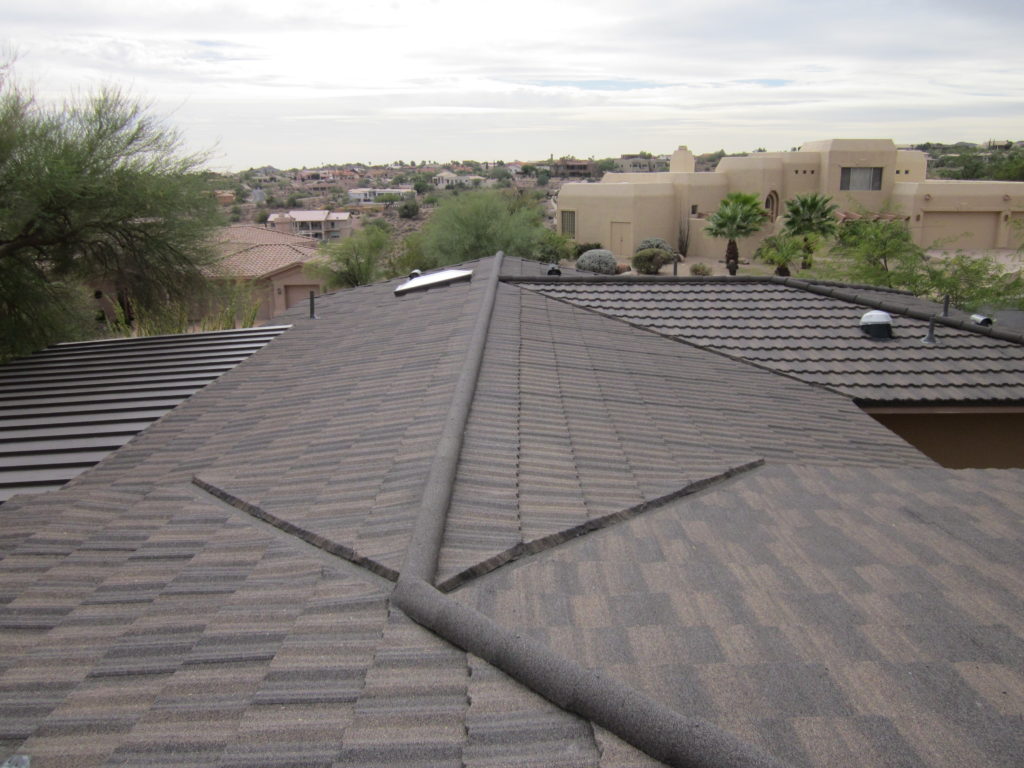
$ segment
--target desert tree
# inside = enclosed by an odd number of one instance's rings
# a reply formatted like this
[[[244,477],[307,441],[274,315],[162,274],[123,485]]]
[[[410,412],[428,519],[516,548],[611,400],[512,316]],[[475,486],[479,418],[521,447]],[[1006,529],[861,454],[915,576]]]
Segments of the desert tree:
[[[9,67],[0,71],[0,357],[24,354],[54,342],[83,335],[97,307],[81,300],[87,286],[106,285],[133,311],[153,311],[169,303],[195,301],[208,285],[206,271],[215,260],[210,235],[222,221],[202,170],[204,155],[183,153],[181,135],[167,127],[142,104],[114,88],[55,106],[41,105],[11,81]]]

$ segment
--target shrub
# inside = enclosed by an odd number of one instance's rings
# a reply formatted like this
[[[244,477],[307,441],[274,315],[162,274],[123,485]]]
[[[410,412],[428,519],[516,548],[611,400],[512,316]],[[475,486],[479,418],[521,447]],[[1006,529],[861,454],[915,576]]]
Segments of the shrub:
[[[581,270],[612,275],[617,274],[617,263],[615,258],[611,251],[603,249],[591,249],[582,254],[576,262],[576,268]]]
[[[408,199],[403,201],[399,207],[399,217],[409,219],[414,218],[420,213],[420,205],[415,199]]]
[[[701,277],[711,276],[712,272],[711,268],[709,265],[702,263],[693,263],[690,267],[690,275],[695,276],[703,276]]]
[[[670,261],[671,257],[669,253],[659,248],[652,247],[638,251],[632,260],[633,269],[640,274],[649,275],[653,275],[657,274],[662,266]]]
[[[654,249],[659,249],[671,255],[674,251],[667,241],[661,238],[654,237],[652,238],[646,238],[640,242],[636,250],[638,255],[641,250]]]
[[[575,258],[575,248],[571,240],[565,236],[552,230],[545,229],[536,246],[535,257],[538,261],[558,263],[563,260],[569,260]]]
[[[574,245],[575,251],[572,257],[573,259],[577,259],[589,250],[602,249],[603,247],[601,243],[578,243]]]

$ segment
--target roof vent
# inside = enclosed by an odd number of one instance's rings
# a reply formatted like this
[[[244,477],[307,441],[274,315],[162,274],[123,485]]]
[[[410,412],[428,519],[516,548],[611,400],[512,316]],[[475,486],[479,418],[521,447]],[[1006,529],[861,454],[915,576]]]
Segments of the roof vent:
[[[458,281],[469,280],[473,274],[473,270],[447,269],[440,271],[412,277],[394,290],[394,295],[399,296],[412,291],[447,285]]]
[[[552,264],[547,271],[547,275],[552,276],[561,276],[561,271],[558,265]]]
[[[970,319],[974,323],[981,326],[988,327],[993,326],[993,319],[987,316],[980,314],[973,314]]]
[[[886,312],[878,310],[873,310],[864,314],[860,320],[860,328],[863,333],[870,338],[875,339],[888,339],[893,338],[892,327],[892,317]]]
[[[411,280],[422,275],[422,271],[418,269],[414,269],[408,274],[408,279]]]

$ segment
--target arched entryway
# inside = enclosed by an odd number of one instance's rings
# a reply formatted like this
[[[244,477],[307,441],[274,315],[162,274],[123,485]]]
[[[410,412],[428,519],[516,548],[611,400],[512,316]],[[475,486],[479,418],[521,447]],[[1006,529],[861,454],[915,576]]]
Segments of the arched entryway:
[[[773,190],[768,195],[765,200],[764,206],[769,216],[769,221],[773,222],[778,218],[779,212],[779,196],[777,192]]]

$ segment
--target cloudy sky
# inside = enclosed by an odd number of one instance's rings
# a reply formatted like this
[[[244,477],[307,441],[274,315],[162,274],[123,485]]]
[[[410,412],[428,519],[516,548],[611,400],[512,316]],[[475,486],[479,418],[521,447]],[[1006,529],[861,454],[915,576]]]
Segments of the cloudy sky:
[[[212,149],[213,167],[236,170],[269,164],[284,168],[353,161],[541,159],[566,155],[604,157],[639,150],[666,154],[682,143],[697,152],[788,149],[808,140],[836,137],[882,137],[902,143],[1024,137],[1024,3],[1019,0],[858,0],[706,1],[517,0],[501,4],[464,0],[325,1],[179,0],[144,5],[136,0],[0,0],[0,44],[16,53],[15,77],[43,100],[59,101],[107,85],[122,86],[145,101],[182,131],[191,149]]]

